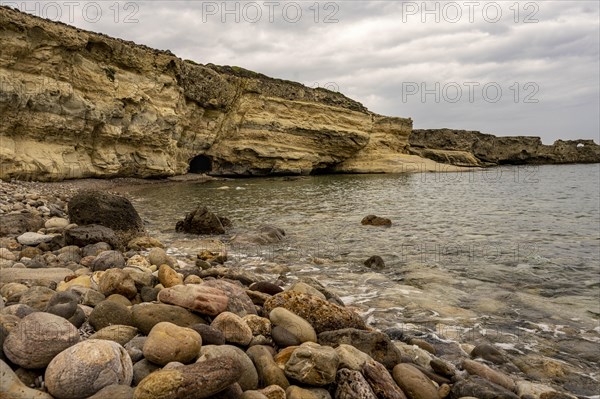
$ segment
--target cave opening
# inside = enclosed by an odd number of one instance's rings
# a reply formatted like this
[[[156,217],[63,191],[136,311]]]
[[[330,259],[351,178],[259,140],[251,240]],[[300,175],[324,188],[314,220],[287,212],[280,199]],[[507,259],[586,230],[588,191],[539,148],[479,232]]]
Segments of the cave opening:
[[[210,172],[212,169],[212,162],[211,158],[205,155],[199,155],[193,158],[192,158],[189,164],[189,168],[188,173],[201,174]]]

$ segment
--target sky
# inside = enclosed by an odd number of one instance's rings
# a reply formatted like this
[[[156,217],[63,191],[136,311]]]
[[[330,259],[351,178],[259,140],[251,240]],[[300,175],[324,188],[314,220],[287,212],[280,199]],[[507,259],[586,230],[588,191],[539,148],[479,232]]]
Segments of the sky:
[[[205,64],[235,65],[274,77],[297,81],[311,87],[322,87],[338,91],[362,103],[374,112],[388,116],[411,117],[415,128],[446,128],[473,130],[500,135],[538,135],[547,145],[558,139],[587,138],[600,142],[600,1],[314,1],[55,1],[0,0],[0,4],[12,6],[33,14],[172,52],[182,58]]]

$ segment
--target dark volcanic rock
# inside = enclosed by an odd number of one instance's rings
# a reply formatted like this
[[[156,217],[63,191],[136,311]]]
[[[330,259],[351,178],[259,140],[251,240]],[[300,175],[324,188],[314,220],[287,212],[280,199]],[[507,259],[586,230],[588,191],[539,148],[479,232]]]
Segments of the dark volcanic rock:
[[[381,257],[376,255],[374,255],[367,259],[364,263],[365,266],[371,268],[371,269],[380,270],[385,268],[385,263]]]
[[[386,218],[384,218],[374,215],[367,215],[361,220],[361,224],[363,225],[380,226],[391,226],[392,223],[390,219]]]
[[[225,229],[218,216],[211,212],[205,207],[199,207],[187,215],[183,221],[177,222],[175,231],[196,234],[225,234]]]
[[[123,197],[118,196],[99,191],[85,191],[77,194],[69,201],[68,208],[69,218],[71,222],[80,225],[101,225],[120,232],[131,232],[140,233],[144,231],[143,222],[135,209],[129,200]]]

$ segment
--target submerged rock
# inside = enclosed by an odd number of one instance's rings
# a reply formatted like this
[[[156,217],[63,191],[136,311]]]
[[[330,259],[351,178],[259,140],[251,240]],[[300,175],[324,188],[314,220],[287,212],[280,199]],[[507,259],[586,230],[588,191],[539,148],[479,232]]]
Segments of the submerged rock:
[[[374,215],[367,215],[361,220],[361,224],[363,225],[378,226],[391,226],[392,223],[390,219],[381,217]]]
[[[184,220],[176,223],[176,231],[194,234],[225,234],[225,228],[217,215],[209,211],[207,207],[201,206],[186,215]]]
[[[317,333],[346,328],[353,328],[365,330],[367,328],[364,322],[359,315],[347,309],[313,296],[305,294],[288,291],[276,295],[266,301],[264,305],[265,311],[269,312],[278,307],[282,307],[288,310],[309,322]]]

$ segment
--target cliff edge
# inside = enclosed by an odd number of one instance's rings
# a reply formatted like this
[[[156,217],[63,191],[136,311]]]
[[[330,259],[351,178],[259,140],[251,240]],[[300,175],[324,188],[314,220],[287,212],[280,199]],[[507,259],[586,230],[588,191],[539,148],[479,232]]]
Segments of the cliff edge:
[[[205,65],[183,60],[166,51],[161,51],[33,16],[5,7],[0,7],[0,118],[0,179],[55,180],[70,178],[131,176],[136,177],[158,177],[184,174],[188,171],[237,176],[257,176],[279,174],[307,174],[336,167],[341,172],[356,168],[352,160],[364,149],[392,154],[396,163],[422,161],[431,166],[436,163],[408,155],[408,137],[412,129],[412,119],[383,117],[368,111],[363,105],[336,92],[306,87],[298,83],[275,79],[236,67]],[[378,165],[376,157],[360,167],[363,172],[388,171]],[[372,137],[384,134],[387,147],[373,148]],[[347,169],[338,166],[346,161]]]

